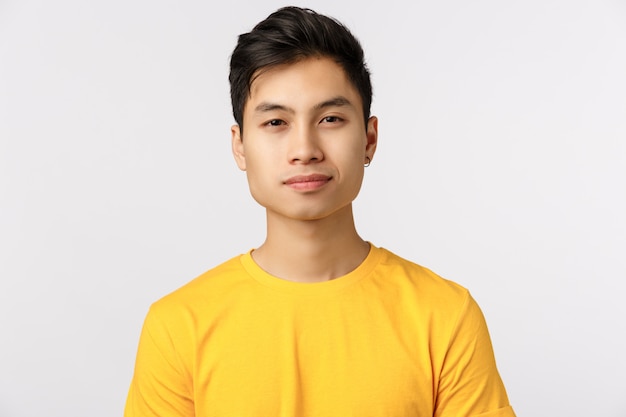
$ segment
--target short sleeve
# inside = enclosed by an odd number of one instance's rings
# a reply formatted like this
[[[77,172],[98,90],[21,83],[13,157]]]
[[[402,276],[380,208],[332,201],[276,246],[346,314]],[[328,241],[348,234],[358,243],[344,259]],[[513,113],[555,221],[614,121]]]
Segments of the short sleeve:
[[[166,326],[158,317],[155,311],[151,309],[145,319],[139,342],[133,378],[131,382],[124,413],[124,417],[194,417],[194,408],[191,382],[176,351],[172,337]]]
[[[449,340],[447,352],[442,367],[437,393],[434,417],[515,417],[514,411],[510,405],[505,389],[497,369],[490,337],[484,317],[478,305],[472,297],[468,294],[465,302]]]

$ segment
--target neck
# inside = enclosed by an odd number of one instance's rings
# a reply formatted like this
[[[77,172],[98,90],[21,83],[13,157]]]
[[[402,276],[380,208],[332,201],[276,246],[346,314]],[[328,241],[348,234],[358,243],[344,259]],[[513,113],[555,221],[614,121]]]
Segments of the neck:
[[[353,270],[361,264],[369,252],[369,244],[359,237],[355,228],[351,205],[327,218],[316,220],[295,220],[276,215],[268,211],[267,216],[267,236],[265,241],[252,255],[256,263],[267,272],[282,279],[299,282],[321,282],[337,278],[344,275]]]

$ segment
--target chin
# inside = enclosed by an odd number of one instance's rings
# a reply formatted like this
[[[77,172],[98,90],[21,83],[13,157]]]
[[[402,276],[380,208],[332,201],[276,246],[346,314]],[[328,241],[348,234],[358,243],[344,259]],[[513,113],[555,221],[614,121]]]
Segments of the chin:
[[[301,207],[292,207],[287,210],[273,210],[269,207],[267,212],[274,212],[280,217],[282,217],[298,221],[317,221],[326,219],[337,218],[337,219],[341,218],[345,215],[351,216],[351,204],[349,203],[343,205],[330,207],[321,207],[319,206],[315,207],[311,204]]]

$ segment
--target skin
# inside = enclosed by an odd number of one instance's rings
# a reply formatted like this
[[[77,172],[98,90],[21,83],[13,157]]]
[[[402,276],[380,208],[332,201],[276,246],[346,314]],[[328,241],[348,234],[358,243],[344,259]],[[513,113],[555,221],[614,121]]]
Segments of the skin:
[[[243,121],[246,133],[243,138],[238,124],[231,128],[233,153],[238,167],[246,172],[251,193],[254,199],[266,209],[267,233],[265,242],[251,254],[260,267],[274,276],[292,281],[313,283],[338,278],[355,269],[369,253],[369,244],[358,236],[355,226],[351,204],[358,194],[363,180],[365,163],[373,158],[377,142],[378,120],[372,116],[365,126],[360,96],[339,65],[327,57],[303,59],[293,64],[282,65],[261,73],[252,83],[250,95],[244,108]]]

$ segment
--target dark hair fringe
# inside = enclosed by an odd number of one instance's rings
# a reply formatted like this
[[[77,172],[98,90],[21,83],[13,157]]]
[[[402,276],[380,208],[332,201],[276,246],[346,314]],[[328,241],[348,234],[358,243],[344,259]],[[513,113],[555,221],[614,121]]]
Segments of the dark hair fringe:
[[[238,38],[238,42],[231,56],[229,80],[233,115],[237,123],[243,130],[243,110],[250,93],[251,86],[255,78],[264,71],[280,65],[293,63],[306,58],[318,56],[332,58],[340,65],[361,96],[365,123],[369,120],[372,97],[372,88],[369,71],[365,62],[363,50],[359,42],[345,26],[333,18],[319,14],[310,9],[289,6],[279,9],[257,24],[249,33],[241,34]]]

